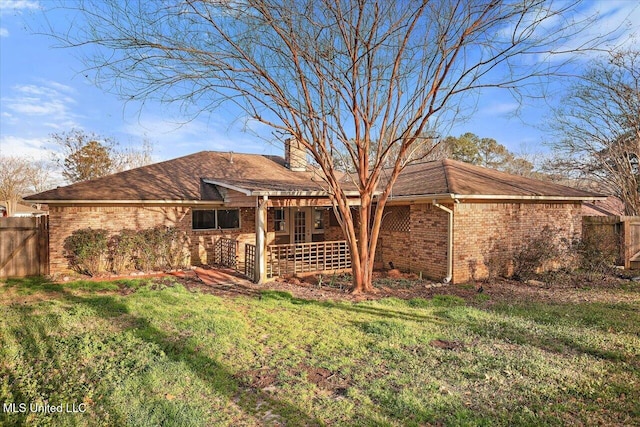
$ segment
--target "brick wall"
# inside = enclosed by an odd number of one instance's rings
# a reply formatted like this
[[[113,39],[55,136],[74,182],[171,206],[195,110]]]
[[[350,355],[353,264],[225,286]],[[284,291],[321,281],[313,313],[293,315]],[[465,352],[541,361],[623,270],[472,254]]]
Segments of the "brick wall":
[[[411,217],[411,241],[410,252],[411,265],[410,270],[414,272],[422,272],[425,277],[437,280],[441,280],[446,276],[447,270],[447,242],[448,214],[430,204],[419,204],[412,205],[410,213]],[[403,249],[406,253],[407,248]]]
[[[461,203],[454,206],[454,283],[462,283],[470,280],[487,278],[489,274],[489,266],[501,275],[512,273],[512,259],[528,239],[539,236],[545,225],[557,230],[556,237],[557,241],[580,237],[582,220],[580,203]]]
[[[454,209],[454,283],[463,283],[473,278],[480,279],[487,278],[489,265],[499,265],[501,274],[509,274],[511,266],[509,262],[526,240],[539,234],[545,225],[558,229],[557,238],[575,238],[581,235],[581,209],[579,203],[563,204],[559,203],[537,204],[515,203],[462,203],[447,206]],[[64,241],[74,230],[90,227],[116,233],[123,229],[143,229],[160,225],[176,227],[187,232],[192,265],[211,263],[216,239],[224,237],[238,240],[240,263],[244,261],[244,243],[255,243],[255,208],[240,208],[241,220],[241,230],[209,230],[197,231],[191,229],[191,207],[148,206],[62,207],[50,206],[50,262],[51,274],[68,272],[68,263],[63,254]],[[424,277],[440,280],[446,276],[447,266],[447,213],[429,204],[410,205],[410,231],[381,230],[377,257],[387,268],[390,260],[398,268],[417,273],[422,272]],[[344,239],[340,228],[330,224],[328,209],[325,214],[325,240],[340,240]],[[268,210],[268,227],[273,227],[273,209]],[[267,233],[267,245],[274,242],[275,234],[271,231]]]
[[[447,214],[429,204],[417,204],[409,206],[409,229],[405,231],[399,231],[390,227],[386,227],[384,221],[378,242],[378,250],[377,257],[385,268],[390,268],[389,261],[395,268],[416,273],[422,273],[423,277],[440,280],[446,276],[447,244]]]
[[[241,263],[244,258],[244,242],[255,243],[255,208],[240,208],[240,222],[241,228],[237,230],[192,230],[191,226],[192,216],[190,207],[176,206],[114,206],[88,207],[50,206],[49,216],[50,226],[50,274],[57,274],[69,272],[68,260],[64,257],[64,241],[73,231],[84,228],[104,229],[113,234],[117,233],[123,229],[131,229],[135,230],[149,228],[160,225],[165,226],[173,226],[186,232],[189,238],[189,249],[192,265],[206,264],[212,261],[215,240],[221,237],[236,239],[240,241],[239,255]],[[268,238],[273,239],[273,233],[268,233]]]
[[[558,203],[536,204],[514,203],[461,203],[446,206],[454,211],[454,250],[453,283],[463,283],[473,279],[483,279],[489,276],[489,267],[496,269],[498,274],[507,275],[512,273],[512,258],[529,238],[538,236],[545,226],[557,229],[556,240],[578,238],[581,233],[581,208],[579,203]],[[447,244],[448,214],[430,204],[416,204],[410,206],[410,230],[406,232],[387,230],[383,226],[378,244],[378,255],[384,268],[388,268],[390,260],[396,268],[417,273],[436,280],[442,280],[447,274]]]

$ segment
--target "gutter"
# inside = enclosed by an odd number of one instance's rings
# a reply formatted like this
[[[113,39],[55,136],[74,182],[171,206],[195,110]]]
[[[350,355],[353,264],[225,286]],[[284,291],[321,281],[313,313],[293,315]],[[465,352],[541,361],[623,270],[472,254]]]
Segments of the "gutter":
[[[140,204],[151,205],[165,205],[169,204],[174,205],[187,205],[185,206],[198,205],[221,206],[225,203],[221,201],[182,200],[85,200],[72,200],[74,199],[66,200],[36,199],[27,199],[28,202],[52,205],[103,205],[101,204],[118,205]]]
[[[437,200],[454,200],[458,201],[471,200],[489,200],[512,201],[565,201],[569,202],[580,201],[588,201],[605,200],[607,196],[566,196],[518,195],[483,195],[477,194],[471,195],[467,195],[451,193],[443,193],[439,194],[408,195],[389,197],[388,201],[408,201],[421,202]]]
[[[447,254],[447,276],[442,280],[446,284],[450,283],[452,279],[453,269],[453,211],[450,209],[440,204],[435,200],[432,201],[432,205],[448,213],[448,221]]]

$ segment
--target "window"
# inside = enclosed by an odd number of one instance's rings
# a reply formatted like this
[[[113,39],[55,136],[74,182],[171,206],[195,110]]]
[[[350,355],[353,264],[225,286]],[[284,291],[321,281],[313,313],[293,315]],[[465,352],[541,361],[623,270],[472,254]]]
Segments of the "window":
[[[192,214],[192,229],[216,229],[215,214],[215,210],[194,210]]]
[[[218,210],[193,210],[192,215],[192,227],[194,230],[213,229],[236,229],[240,227],[239,210],[237,209],[224,210],[223,208]]]
[[[320,209],[316,208],[313,211],[313,227],[314,231],[320,231],[324,230],[324,209]]]
[[[274,211],[274,231],[282,233],[286,233],[287,229],[286,228],[286,222],[285,209],[283,208],[276,208]]]
[[[226,229],[230,229],[239,228],[239,209],[233,209],[231,210],[217,210],[217,228]]]

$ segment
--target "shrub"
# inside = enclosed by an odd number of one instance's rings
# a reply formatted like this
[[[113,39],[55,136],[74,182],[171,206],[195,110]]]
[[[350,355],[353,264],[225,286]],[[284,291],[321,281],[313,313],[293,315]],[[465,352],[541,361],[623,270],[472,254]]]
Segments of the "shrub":
[[[185,251],[185,244],[187,240],[186,233],[171,227],[158,226],[138,232],[136,239],[138,247],[138,268],[144,271],[157,270],[168,268],[174,269],[185,266],[187,258]]]
[[[592,229],[589,233],[585,234],[582,239],[577,245],[577,251],[579,258],[580,267],[587,273],[590,279],[599,279],[612,272],[618,257],[619,246],[617,238],[613,235],[602,230]]]
[[[161,249],[163,251],[162,255],[165,261],[166,265],[169,269],[176,269],[186,267],[188,256],[185,249],[188,239],[186,233],[173,227],[169,227],[165,229],[164,238],[164,243]]]
[[[137,268],[143,271],[151,271],[162,267],[161,251],[159,247],[162,243],[162,226],[143,230],[138,232],[136,238],[138,246]]]
[[[65,239],[64,247],[66,254],[70,261],[71,268],[82,274],[86,274],[93,276],[101,272],[106,271],[108,252],[107,232],[104,230],[96,230],[89,228],[74,231],[70,236]]]
[[[109,240],[109,251],[111,263],[111,271],[117,274],[132,269],[134,266],[134,259],[138,246],[137,233],[132,230],[123,229],[119,234],[112,236]]]
[[[508,276],[510,257],[507,255],[508,251],[504,245],[493,240],[490,247],[483,255],[483,262],[487,270],[487,280],[490,282],[501,276]]]
[[[513,275],[517,280],[524,281],[531,279],[538,271],[547,267],[550,262],[558,259],[563,253],[562,249],[558,243],[556,238],[557,232],[546,225],[538,236],[530,238],[524,245],[515,255],[513,261]]]

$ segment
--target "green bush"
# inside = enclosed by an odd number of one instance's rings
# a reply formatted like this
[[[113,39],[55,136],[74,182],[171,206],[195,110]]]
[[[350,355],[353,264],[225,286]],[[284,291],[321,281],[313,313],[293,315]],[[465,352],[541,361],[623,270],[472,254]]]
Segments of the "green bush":
[[[109,238],[107,230],[94,230],[90,228],[78,230],[66,239],[64,246],[71,268],[80,273],[93,276],[108,269],[117,274],[125,272],[135,268],[144,271],[184,268],[187,264],[188,258],[186,247],[188,240],[185,232],[172,227],[157,226],[153,228],[137,231],[124,229]]]
[[[136,238],[138,246],[137,269],[144,271],[149,271],[158,269],[161,265],[162,261],[159,247],[162,243],[162,229],[158,227],[142,230],[138,232]]]
[[[172,269],[186,266],[187,257],[185,253],[185,246],[187,237],[185,233],[172,227],[157,226],[153,228],[140,231],[137,235],[138,254],[137,261],[139,269],[144,271],[155,270],[160,270],[168,268]]]
[[[172,269],[186,268],[188,256],[185,250],[188,240],[186,233],[173,227],[167,227],[163,234],[163,243],[160,247],[162,259],[163,258],[167,268]]]
[[[111,263],[111,271],[117,274],[130,270],[134,267],[134,258],[138,247],[137,232],[125,229],[118,234],[112,236],[109,240],[109,251]]]
[[[67,258],[69,259],[71,268],[80,273],[92,276],[102,272],[106,271],[108,254],[107,230],[96,230],[89,228],[74,231],[70,236],[65,239],[64,246]]]

